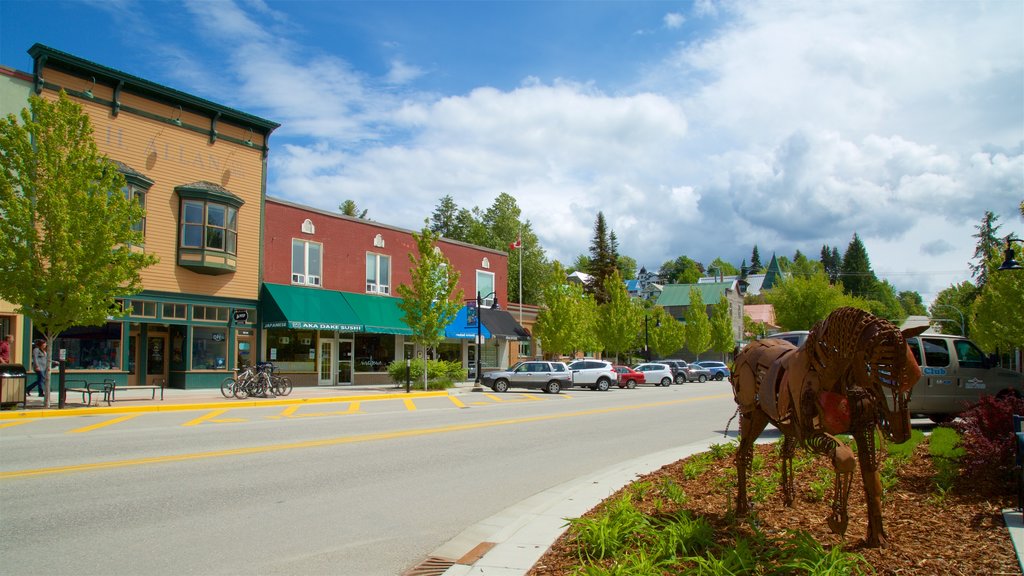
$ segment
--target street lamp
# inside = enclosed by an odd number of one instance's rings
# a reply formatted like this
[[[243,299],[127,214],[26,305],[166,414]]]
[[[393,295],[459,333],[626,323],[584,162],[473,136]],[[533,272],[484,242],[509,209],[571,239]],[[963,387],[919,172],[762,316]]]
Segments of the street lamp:
[[[647,363],[651,361],[651,357],[649,347],[649,334],[648,329],[649,315],[645,313],[645,346],[644,350]],[[660,320],[656,320],[656,327],[660,327]]]
[[[960,326],[961,336],[965,336],[965,328],[964,315],[959,309],[954,306],[940,303],[941,304],[933,304],[933,309],[939,307],[943,307],[951,309],[957,312],[960,316]],[[943,319],[937,319],[940,320],[945,320]]]
[[[482,391],[481,380],[481,369],[482,337],[482,316],[483,300],[495,296],[491,309],[497,308],[498,302],[494,291],[482,297],[478,290],[475,302],[477,331],[475,357],[476,355],[475,378],[473,391]]]
[[[1024,245],[1024,240],[1016,238],[1011,234],[1006,237],[1006,247],[1004,255],[1004,261],[998,269],[999,271],[1014,270],[1021,270],[1023,267],[1014,258],[1014,251],[1012,247],[1012,242],[1020,242]]]

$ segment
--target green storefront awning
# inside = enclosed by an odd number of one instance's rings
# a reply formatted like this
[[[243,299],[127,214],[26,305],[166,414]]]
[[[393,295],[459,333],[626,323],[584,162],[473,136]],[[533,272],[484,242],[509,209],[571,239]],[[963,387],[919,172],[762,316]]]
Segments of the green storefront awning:
[[[341,292],[319,289],[270,284],[264,284],[260,300],[262,328],[286,328],[324,330],[335,330],[343,332],[358,332],[363,330],[364,324]]]
[[[346,292],[341,293],[360,320],[363,326],[363,331],[369,333],[411,335],[412,331],[403,321],[404,312],[399,308],[400,298]]]

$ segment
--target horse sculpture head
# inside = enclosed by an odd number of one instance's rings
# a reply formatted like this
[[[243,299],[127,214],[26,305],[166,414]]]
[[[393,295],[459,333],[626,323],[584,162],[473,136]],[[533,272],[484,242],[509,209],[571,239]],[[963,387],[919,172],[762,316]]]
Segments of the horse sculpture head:
[[[905,340],[924,331],[927,327],[914,328],[902,332],[890,322],[858,309],[846,307],[837,309],[812,329],[806,345],[816,369],[825,381],[834,382],[837,388],[833,391],[849,396],[858,388],[864,391],[871,400],[874,417],[881,432],[892,442],[901,443],[909,439],[911,433],[909,403],[913,387],[922,374]]]

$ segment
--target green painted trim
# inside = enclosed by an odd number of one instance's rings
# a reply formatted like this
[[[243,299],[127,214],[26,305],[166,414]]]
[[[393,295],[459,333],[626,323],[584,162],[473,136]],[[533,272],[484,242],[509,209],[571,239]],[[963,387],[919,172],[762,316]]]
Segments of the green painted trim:
[[[228,190],[218,185],[206,182],[210,186],[201,185],[198,183],[179,185],[174,188],[174,192],[178,194],[179,198],[203,200],[226,205],[238,209],[245,204],[244,199],[232,193]]]
[[[233,273],[237,271],[237,267],[224,263],[207,261],[208,255],[226,255],[227,253],[218,251],[179,247],[177,253],[177,265],[190,270],[194,272],[209,275],[220,275]],[[199,261],[182,259],[182,254],[200,254],[203,258]],[[236,260],[238,256],[233,256]]]

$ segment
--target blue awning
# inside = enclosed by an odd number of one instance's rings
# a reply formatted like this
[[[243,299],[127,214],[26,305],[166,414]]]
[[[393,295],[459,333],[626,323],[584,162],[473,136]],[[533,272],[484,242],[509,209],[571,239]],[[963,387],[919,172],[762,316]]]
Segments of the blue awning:
[[[460,309],[455,318],[445,329],[445,337],[459,339],[476,339],[478,328],[476,324],[469,324],[469,309],[467,305]],[[485,324],[479,327],[480,333],[485,339],[492,336]]]

